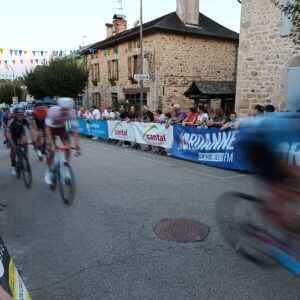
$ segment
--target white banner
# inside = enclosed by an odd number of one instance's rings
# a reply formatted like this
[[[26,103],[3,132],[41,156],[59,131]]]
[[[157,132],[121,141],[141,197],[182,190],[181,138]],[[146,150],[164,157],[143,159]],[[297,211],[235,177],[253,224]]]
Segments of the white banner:
[[[173,140],[173,128],[171,125],[169,128],[165,128],[164,124],[155,123],[151,123],[135,122],[134,124],[135,138],[137,143],[143,144],[147,144],[155,146],[159,146],[167,149],[171,149],[172,148]]]
[[[108,134],[110,139],[120,140],[133,142],[135,141],[134,128],[134,123],[117,121],[107,121],[108,125]]]

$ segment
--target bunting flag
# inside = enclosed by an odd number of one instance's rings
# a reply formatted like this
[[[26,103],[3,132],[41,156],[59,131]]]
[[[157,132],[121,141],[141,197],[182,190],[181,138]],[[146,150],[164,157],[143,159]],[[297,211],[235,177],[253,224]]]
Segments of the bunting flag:
[[[28,51],[26,50],[24,50],[24,54],[26,55]]]
[[[24,61],[22,60],[20,60],[20,61],[22,65]]]
[[[21,56],[23,51],[21,50],[19,50],[19,55]]]
[[[0,59],[0,66],[2,62]]]
[[[10,50],[10,55],[14,54],[13,53],[13,50],[10,49],[9,52]]]
[[[36,51],[32,51],[33,55],[34,57],[36,52]]]
[[[9,62],[6,60],[4,60],[4,63],[7,64]]]
[[[18,53],[18,50],[14,50],[15,55],[19,54]]]
[[[44,53],[44,51],[40,51],[41,55],[42,57]]]
[[[14,60],[12,60],[12,63],[15,64],[17,62]]]
[[[37,59],[35,60],[38,65],[38,61],[40,60]]]
[[[3,54],[4,50],[3,48],[0,48],[0,54]]]
[[[33,59],[30,60],[31,64],[33,64]]]

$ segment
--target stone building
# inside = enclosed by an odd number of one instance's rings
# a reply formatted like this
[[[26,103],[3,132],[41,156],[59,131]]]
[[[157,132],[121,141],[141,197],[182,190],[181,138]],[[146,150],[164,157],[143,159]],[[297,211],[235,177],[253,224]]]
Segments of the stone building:
[[[150,75],[150,80],[145,81],[144,94],[144,100],[152,110],[160,107],[165,111],[170,109],[172,104],[176,102],[181,104],[185,107],[189,107],[194,103],[184,94],[194,81],[201,82],[221,81],[224,85],[235,83],[237,58],[238,34],[220,25],[199,12],[199,0],[177,0],[177,11],[143,24],[144,44],[144,74]],[[123,16],[114,15],[113,24],[106,24],[107,30],[107,39],[85,47],[82,51],[87,56],[90,72],[90,77],[87,94],[90,103],[116,106],[120,103],[139,106],[140,100],[140,90],[139,85],[134,79],[134,74],[140,74],[140,43],[139,36],[140,26],[127,30],[127,22]],[[234,94],[227,99],[234,108]],[[202,94],[198,96],[204,99],[213,97]],[[219,105],[225,105],[226,100],[223,96],[222,104],[220,99]]]
[[[280,111],[285,109],[286,104],[296,101],[300,94],[300,46],[294,44],[290,36],[291,24],[287,17],[282,14],[279,8],[275,7],[271,0],[242,0],[242,5],[240,39],[238,62],[238,69],[236,99],[236,109],[239,114],[247,114],[247,111],[256,104],[272,104]]]

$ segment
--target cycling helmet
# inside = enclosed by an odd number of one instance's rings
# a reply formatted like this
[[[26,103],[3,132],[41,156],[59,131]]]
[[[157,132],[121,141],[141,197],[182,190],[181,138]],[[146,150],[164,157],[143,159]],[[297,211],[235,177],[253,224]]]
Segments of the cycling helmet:
[[[16,107],[15,109],[14,107],[13,113],[16,114],[24,114],[25,113],[25,109],[22,107]]]
[[[57,101],[57,105],[64,109],[72,109],[74,105],[74,102],[72,98],[59,98]]]
[[[39,100],[35,102],[35,106],[38,108],[39,108],[44,106],[44,102],[40,100]]]

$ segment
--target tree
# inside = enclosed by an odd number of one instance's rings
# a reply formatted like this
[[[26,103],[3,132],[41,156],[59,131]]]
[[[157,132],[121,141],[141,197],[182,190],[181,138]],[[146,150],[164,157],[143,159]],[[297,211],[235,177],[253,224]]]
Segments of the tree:
[[[276,6],[280,8],[283,13],[291,20],[292,25],[291,38],[292,36],[294,42],[298,44],[300,44],[300,0],[292,0],[288,1],[284,4],[283,5],[281,0],[271,0]]]
[[[4,103],[11,104],[12,102],[12,98],[14,95],[14,85],[15,87],[16,95],[20,100],[22,93],[20,86],[14,82],[1,82],[0,85],[0,103]]]
[[[84,92],[88,79],[88,72],[86,69],[84,64],[74,60],[57,59],[50,61],[49,65],[43,66],[38,66],[33,70],[27,71],[24,77],[24,83],[27,87],[29,91],[35,98],[40,99],[47,96],[52,97],[60,97],[58,96],[76,98],[79,94]]]

